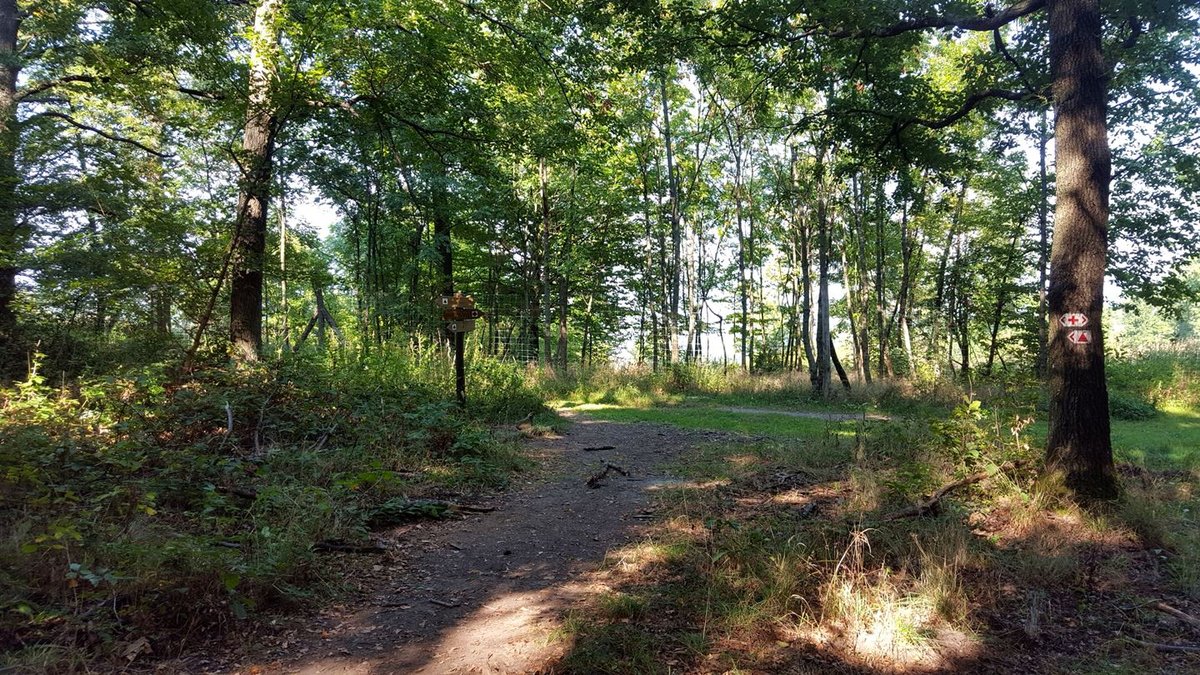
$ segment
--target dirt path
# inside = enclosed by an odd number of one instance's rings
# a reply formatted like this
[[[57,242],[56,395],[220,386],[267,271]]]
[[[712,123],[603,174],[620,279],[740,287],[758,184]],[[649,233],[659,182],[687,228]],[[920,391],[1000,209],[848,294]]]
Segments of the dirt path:
[[[729,437],[719,432],[690,431],[649,424],[619,424],[577,417],[563,437],[529,441],[535,454],[551,466],[551,477],[521,487],[496,500],[497,511],[404,533],[397,543],[401,551],[375,566],[377,581],[369,588],[368,605],[329,610],[304,624],[251,639],[258,642],[233,660],[191,661],[187,669],[212,672],[274,673],[526,673],[558,655],[562,647],[551,638],[562,611],[591,592],[584,574],[601,564],[607,550],[637,535],[656,488],[669,478],[663,465],[689,447]],[[613,474],[594,490],[584,483],[608,462],[631,472],[628,478]]]

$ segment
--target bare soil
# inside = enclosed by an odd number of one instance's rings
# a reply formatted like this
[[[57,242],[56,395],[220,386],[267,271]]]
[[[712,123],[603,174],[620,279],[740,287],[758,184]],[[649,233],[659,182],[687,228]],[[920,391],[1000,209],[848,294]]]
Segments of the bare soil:
[[[665,466],[683,451],[706,442],[745,438],[720,432],[689,430],[650,424],[619,424],[575,416],[566,434],[528,440],[530,452],[549,470],[491,501],[494,512],[468,516],[464,520],[399,527],[380,538],[390,549],[383,556],[345,556],[346,580],[361,590],[357,598],[310,615],[257,624],[210,654],[193,656],[159,665],[172,672],[253,673],[519,673],[534,671],[562,655],[562,641],[554,639],[563,611],[597,590],[586,579],[604,561],[606,551],[635,537],[651,519],[654,490],[672,481]],[[586,483],[609,464],[622,468],[629,476],[612,471],[592,489]]]

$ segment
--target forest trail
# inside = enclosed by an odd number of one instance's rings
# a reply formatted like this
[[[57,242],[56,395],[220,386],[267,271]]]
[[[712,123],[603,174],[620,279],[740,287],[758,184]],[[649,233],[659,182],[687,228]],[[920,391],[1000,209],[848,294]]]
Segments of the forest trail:
[[[398,533],[394,548],[376,568],[377,576],[362,603],[331,609],[292,628],[271,630],[240,655],[186,664],[191,671],[237,673],[519,673],[532,671],[561,655],[563,644],[552,637],[564,609],[604,588],[587,574],[600,566],[608,550],[636,536],[647,520],[655,490],[672,481],[664,466],[687,449],[707,442],[746,438],[715,431],[687,430],[645,423],[621,424],[567,414],[573,423],[563,435],[528,440],[529,451],[548,469],[547,474],[496,499],[496,511]],[[609,463],[630,472],[628,478],[612,472],[595,490],[585,483]]]

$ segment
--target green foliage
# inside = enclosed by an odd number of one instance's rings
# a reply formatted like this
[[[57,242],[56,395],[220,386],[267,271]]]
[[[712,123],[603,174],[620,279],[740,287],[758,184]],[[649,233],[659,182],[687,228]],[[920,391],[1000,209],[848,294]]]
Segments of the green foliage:
[[[0,627],[23,641],[69,647],[79,634],[88,636],[90,658],[119,648],[122,641],[145,635],[157,644],[182,639],[191,631],[222,628],[252,612],[276,605],[309,601],[336,584],[312,546],[323,540],[362,541],[370,528],[397,521],[383,516],[427,492],[465,491],[502,486],[508,473],[524,466],[507,436],[497,436],[487,424],[510,413],[513,399],[525,406],[534,400],[504,366],[484,366],[497,390],[478,389],[479,412],[464,412],[447,399],[447,391],[431,388],[441,364],[400,359],[334,367],[301,359],[241,372],[205,371],[186,381],[170,382],[161,369],[150,367],[54,387],[37,371],[0,395],[0,528],[7,534],[0,543]],[[432,505],[409,515],[441,516]]]
[[[1200,407],[1200,354],[1191,343],[1182,343],[1173,349],[1157,349],[1134,354],[1114,355],[1106,365],[1110,390],[1129,394],[1158,406],[1172,403],[1192,407]]]
[[[1152,403],[1136,396],[1119,391],[1114,391],[1109,393],[1109,407],[1110,415],[1116,419],[1131,421],[1147,420],[1155,417],[1160,413]]]

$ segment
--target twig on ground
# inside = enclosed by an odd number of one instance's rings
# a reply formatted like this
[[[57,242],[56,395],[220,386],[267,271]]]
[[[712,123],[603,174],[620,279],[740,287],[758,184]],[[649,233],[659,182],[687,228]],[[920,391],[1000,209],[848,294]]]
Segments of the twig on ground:
[[[450,608],[454,608],[459,607],[461,603],[449,602],[434,598],[429,600],[430,603],[443,607]]]
[[[604,469],[596,474],[590,477],[587,482],[587,487],[592,488],[598,488],[603,480],[608,477],[610,472],[615,472],[625,477],[629,477],[630,473],[622,468],[616,465],[610,463],[606,463]]]
[[[1136,644],[1165,652],[1179,652],[1200,653],[1200,646],[1186,645],[1180,645],[1157,643],[1142,640],[1128,636],[1126,636],[1127,639]]]
[[[1161,601],[1156,601],[1149,605],[1154,609],[1169,615],[1181,621],[1191,625],[1194,629],[1200,629],[1200,619],[1179,610]]]
[[[615,446],[611,445],[602,445],[598,446],[591,446],[582,448],[582,451],[587,452],[591,452],[609,450],[615,449]]]
[[[318,542],[313,545],[314,550],[322,552],[335,552],[356,553],[373,554],[384,553],[387,549],[376,542],[371,542],[368,544],[351,544],[343,542],[339,540],[324,540]]]

